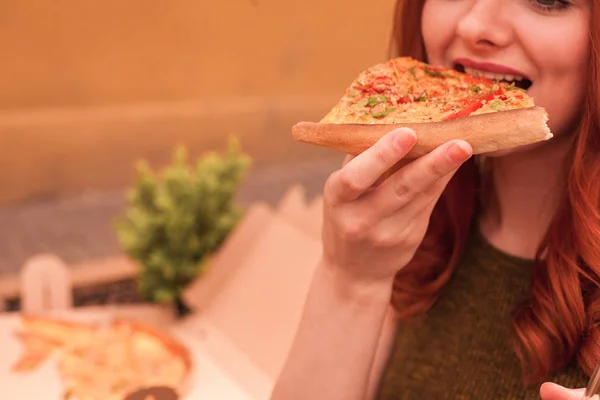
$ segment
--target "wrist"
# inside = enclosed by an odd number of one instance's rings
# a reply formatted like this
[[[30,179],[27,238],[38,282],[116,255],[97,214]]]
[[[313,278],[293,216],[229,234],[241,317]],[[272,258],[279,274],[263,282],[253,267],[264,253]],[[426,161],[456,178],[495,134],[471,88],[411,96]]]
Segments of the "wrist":
[[[391,297],[393,286],[393,277],[386,279],[360,279],[347,272],[343,268],[332,265],[321,259],[317,268],[317,274],[321,276],[325,283],[330,289],[332,294],[341,301],[354,303],[358,306],[364,306],[369,307],[381,304],[389,304]]]

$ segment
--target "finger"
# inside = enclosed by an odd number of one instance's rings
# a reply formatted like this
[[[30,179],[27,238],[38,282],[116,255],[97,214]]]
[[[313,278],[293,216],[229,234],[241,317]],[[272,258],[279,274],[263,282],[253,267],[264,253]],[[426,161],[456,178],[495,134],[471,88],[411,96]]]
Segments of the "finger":
[[[344,166],[348,164],[351,160],[355,158],[355,156],[351,155],[346,155],[346,156],[343,161],[342,166]]]
[[[375,196],[373,195],[359,199],[357,202],[357,206],[363,209],[369,214],[367,220],[376,221],[383,219],[392,218],[397,221],[401,221],[400,224],[405,225],[410,221],[414,219],[429,218],[435,206],[449,182],[457,170],[451,172],[437,181],[429,188],[416,196],[416,198],[404,207],[390,214],[385,214],[381,211],[385,208],[385,204],[378,204],[378,201],[386,201],[387,199],[383,196]]]
[[[410,160],[402,159],[391,168],[387,170],[384,174],[380,176],[373,186],[377,187],[378,186],[380,185],[391,176],[402,168],[410,163]]]
[[[540,395],[542,400],[581,400],[584,394],[585,389],[568,389],[556,384],[547,382],[543,384],[540,389]]]
[[[421,200],[427,199],[440,194],[453,173],[472,155],[472,148],[467,142],[459,140],[453,140],[437,148],[432,152],[418,159],[401,169],[380,186],[373,195],[378,206],[378,212],[383,216],[393,213],[410,203],[422,194],[427,194]],[[441,181],[442,185],[435,185]]]
[[[338,171],[334,172],[325,185],[325,194],[335,203],[347,202],[355,200],[375,183],[383,173],[392,167],[409,152],[416,142],[416,136],[413,130],[402,128],[391,132],[380,139],[371,147],[352,159]]]
[[[416,200],[411,202],[401,209],[411,215],[431,214],[434,208],[448,184],[457,171],[457,168],[441,178],[424,191],[419,194]]]
[[[400,232],[410,228],[416,222],[417,226],[424,224],[425,228],[428,226],[433,210],[448,184],[456,172],[456,169],[434,183],[431,187],[419,194],[415,200],[409,203],[401,209],[390,215],[382,215],[381,209],[373,199],[373,196],[366,196],[357,200],[354,204],[357,208],[360,208],[362,213],[366,213],[365,218],[368,221],[378,221],[383,220],[383,223],[393,231]]]

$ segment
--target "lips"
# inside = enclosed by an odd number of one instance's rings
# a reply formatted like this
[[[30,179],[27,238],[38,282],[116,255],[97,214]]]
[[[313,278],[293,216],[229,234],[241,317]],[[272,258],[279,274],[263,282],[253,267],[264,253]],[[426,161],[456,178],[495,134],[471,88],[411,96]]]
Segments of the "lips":
[[[484,62],[476,62],[472,60],[463,58],[454,60],[453,67],[457,71],[477,76],[482,76],[487,78],[514,84],[519,88],[527,90],[534,83],[525,74],[517,70],[503,65]]]

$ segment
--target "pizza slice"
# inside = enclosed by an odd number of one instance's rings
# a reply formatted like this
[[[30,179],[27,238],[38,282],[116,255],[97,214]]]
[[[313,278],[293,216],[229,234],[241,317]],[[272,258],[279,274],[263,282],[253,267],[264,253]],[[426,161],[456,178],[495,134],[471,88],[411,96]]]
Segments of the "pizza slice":
[[[31,372],[36,370],[60,347],[60,343],[55,342],[46,338],[20,332],[17,334],[24,348],[24,352],[18,360],[13,364],[11,368],[13,372]]]
[[[186,392],[190,370],[192,366],[188,350],[181,344],[163,332],[138,323],[115,320],[107,329],[99,331],[93,343],[83,344],[65,350],[59,361],[59,371],[65,385],[65,400],[123,400],[130,394],[145,388],[158,386],[166,387],[179,394]]]
[[[24,315],[22,318],[22,327],[16,334],[23,345],[25,350],[22,356],[12,367],[13,372],[31,372],[35,370],[42,364],[55,352],[61,349],[65,346],[80,343],[88,343],[95,334],[96,330],[96,326],[75,323],[68,321],[59,320],[30,315]]]
[[[98,324],[74,322],[42,316],[24,316],[22,320],[23,324],[17,334],[24,346],[24,353],[12,367],[15,372],[32,372],[53,354],[57,353],[58,370],[65,388],[62,398],[66,400],[124,400],[130,394],[145,388],[158,387],[167,388],[178,395],[185,393],[188,388],[190,372],[193,367],[190,353],[185,346],[166,332],[135,322],[115,320],[108,324]]]
[[[417,134],[417,143],[407,158],[416,158],[453,139],[463,139],[471,144],[476,155],[534,143],[550,139],[553,135],[547,125],[548,117],[546,110],[536,105],[525,89],[513,83],[500,82],[450,69],[435,67],[408,57],[402,57],[378,64],[362,72],[346,90],[343,96],[331,111],[319,122],[300,122],[292,128],[294,138],[299,141],[323,146],[339,151],[355,155],[367,149],[388,132],[400,127],[412,128]]]

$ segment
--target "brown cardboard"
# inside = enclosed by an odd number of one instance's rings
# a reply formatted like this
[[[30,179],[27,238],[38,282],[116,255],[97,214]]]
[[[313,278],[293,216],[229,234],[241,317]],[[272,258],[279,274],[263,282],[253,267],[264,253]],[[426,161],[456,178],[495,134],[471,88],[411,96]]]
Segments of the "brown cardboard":
[[[294,225],[299,229],[312,236],[320,240],[322,220],[322,197],[316,197],[312,202],[308,203],[305,188],[300,185],[295,185],[287,190],[277,206],[277,213],[283,218]]]
[[[255,399],[267,399],[273,384],[283,365],[296,331],[312,275],[321,253],[322,198],[318,197],[309,202],[304,188],[298,184],[288,189],[275,209],[262,203],[251,206],[242,220],[213,259],[206,273],[199,277],[184,293],[184,300],[199,311],[180,323],[180,328],[195,336],[220,365]]]
[[[202,315],[241,351],[247,355],[257,367],[274,380],[282,367],[293,339],[313,272],[320,256],[320,242],[297,228],[283,218],[276,216],[263,228],[260,238],[246,254],[237,270],[221,288]]]
[[[317,196],[309,203],[306,215],[304,221],[306,225],[306,229],[314,235],[319,240],[321,240],[322,229],[323,219],[323,196]]]
[[[273,387],[274,380],[258,367],[248,354],[240,350],[237,345],[206,318],[199,313],[182,321],[174,328],[178,331],[187,333],[190,339],[187,343],[195,343],[194,349],[201,349],[202,354],[211,358],[227,376],[246,392],[249,398],[255,400],[268,400]]]
[[[183,298],[187,305],[196,310],[201,310],[206,308],[221,289],[243,264],[243,261],[255,243],[259,240],[262,229],[267,225],[274,215],[272,208],[267,203],[256,203],[247,208],[245,215],[228,237],[217,254],[213,256],[203,273],[187,287],[183,294]]]
[[[304,186],[298,184],[290,187],[284,194],[280,200],[277,206],[277,211],[279,215],[289,217],[293,219],[297,212],[302,210],[302,209],[306,208],[306,190]]]

